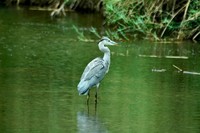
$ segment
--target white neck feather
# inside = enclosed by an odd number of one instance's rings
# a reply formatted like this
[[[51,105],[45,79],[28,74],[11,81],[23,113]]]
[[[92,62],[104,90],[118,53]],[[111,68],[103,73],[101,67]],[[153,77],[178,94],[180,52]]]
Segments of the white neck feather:
[[[108,47],[105,47],[103,43],[101,41],[98,45],[101,52],[102,51],[104,53],[103,60],[110,64],[110,51]]]

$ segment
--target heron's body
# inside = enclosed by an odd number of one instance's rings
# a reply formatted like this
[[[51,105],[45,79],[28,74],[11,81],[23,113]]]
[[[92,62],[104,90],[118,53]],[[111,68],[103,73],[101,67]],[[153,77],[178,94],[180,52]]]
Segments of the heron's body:
[[[87,95],[89,91],[90,88],[94,86],[97,86],[104,77],[108,68],[109,64],[105,62],[104,61],[102,58],[96,58],[90,62],[85,69],[81,77],[81,80],[78,85],[78,89],[80,96],[81,94],[83,95]]]
[[[116,44],[116,43],[112,41],[108,38],[107,37],[103,37],[99,43],[98,45],[101,52],[102,51],[104,54],[103,58],[98,57],[92,60],[86,67],[81,77],[80,81],[78,85],[78,89],[79,95],[89,95],[89,91],[92,87],[96,86],[98,91],[98,89],[100,82],[104,77],[109,70],[110,62],[110,52],[109,48],[104,45],[112,45]],[[96,94],[97,96],[97,92],[96,90]]]

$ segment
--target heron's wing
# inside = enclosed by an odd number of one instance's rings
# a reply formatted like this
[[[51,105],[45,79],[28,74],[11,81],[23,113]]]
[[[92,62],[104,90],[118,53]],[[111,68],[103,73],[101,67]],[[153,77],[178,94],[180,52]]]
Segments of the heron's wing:
[[[90,62],[86,67],[82,75],[81,80],[83,79],[85,80],[89,80],[93,77],[95,76],[95,77],[99,78],[104,76],[106,72],[107,69],[106,68],[102,59],[100,58],[96,58]]]

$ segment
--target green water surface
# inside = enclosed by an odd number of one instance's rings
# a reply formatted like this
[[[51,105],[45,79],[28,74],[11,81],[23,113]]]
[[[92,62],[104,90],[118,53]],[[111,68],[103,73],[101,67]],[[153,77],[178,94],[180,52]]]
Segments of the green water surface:
[[[77,39],[78,35],[73,28],[73,25],[77,25],[78,29],[88,32],[91,27],[96,28],[101,31],[103,19],[98,15],[79,14],[74,12],[67,13],[67,17],[52,19],[49,17],[50,12],[43,11],[39,11],[8,9],[1,7],[0,10],[0,132],[5,133],[110,133],[200,133],[200,75],[179,73],[172,65],[175,65],[186,71],[200,73],[200,44],[195,44],[190,42],[168,43],[164,43],[144,41],[132,41],[120,42],[119,47],[110,47],[112,53],[110,71],[103,80],[100,86],[98,99],[98,103],[95,107],[94,97],[95,89],[91,90],[91,95],[89,107],[86,104],[86,96],[79,96],[77,90],[77,85],[84,69],[88,62],[94,58],[103,55],[98,49],[97,44],[98,38],[91,34],[91,37],[95,42],[84,42]],[[171,58],[173,57],[185,57],[183,58]]]

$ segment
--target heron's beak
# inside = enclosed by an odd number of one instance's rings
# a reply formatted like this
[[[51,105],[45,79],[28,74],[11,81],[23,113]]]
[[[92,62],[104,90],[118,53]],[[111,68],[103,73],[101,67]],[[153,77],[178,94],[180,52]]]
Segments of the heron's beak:
[[[117,45],[119,44],[113,41],[111,41],[111,45]]]

